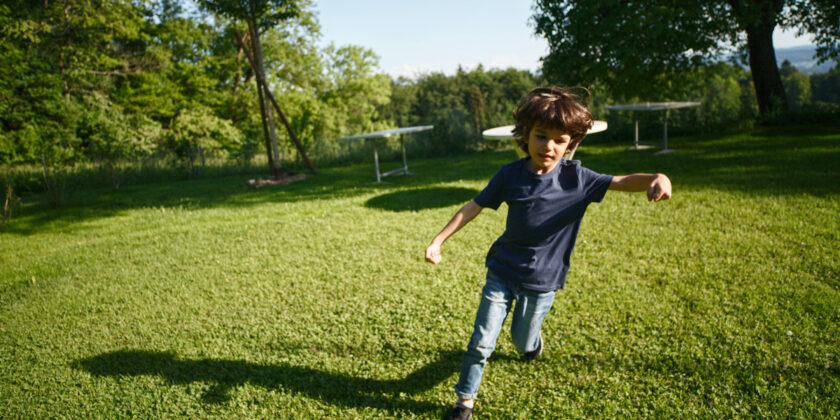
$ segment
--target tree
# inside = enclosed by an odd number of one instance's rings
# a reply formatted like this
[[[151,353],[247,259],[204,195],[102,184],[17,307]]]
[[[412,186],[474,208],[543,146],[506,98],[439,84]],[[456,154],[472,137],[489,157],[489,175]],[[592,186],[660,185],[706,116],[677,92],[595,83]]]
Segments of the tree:
[[[294,18],[300,14],[300,6],[296,0],[201,0],[200,3],[209,10],[233,19],[238,19],[248,24],[248,38],[251,44],[249,58],[256,76],[261,113],[263,120],[269,162],[274,179],[279,180],[283,178],[283,173],[276,136],[273,116],[271,110],[271,100],[272,96],[267,84],[265,70],[265,64],[260,37],[261,31],[274,26],[278,22]],[[281,112],[279,113],[292,137],[295,137]],[[237,41],[243,39],[238,36]]]
[[[187,170],[189,177],[194,176],[195,172],[196,161],[204,161],[205,153],[224,152],[229,152],[237,147],[241,141],[241,134],[229,121],[216,117],[209,109],[202,107],[197,107],[183,110],[174,121],[169,138],[170,148],[175,151]]]
[[[83,151],[84,140],[78,131],[81,115],[86,113],[85,98],[109,95],[118,80],[144,68],[143,55],[134,50],[143,25],[141,7],[128,0],[104,2],[91,0],[40,2],[15,0],[6,2],[0,9],[0,54],[3,64],[0,74],[0,124],[4,133],[0,140],[0,159],[17,163],[37,164],[42,167],[44,188],[51,205],[60,205],[66,193],[66,173],[85,157]]]
[[[816,101],[830,103],[840,104],[840,63],[839,63],[828,72],[823,74],[816,74],[811,76],[811,82],[812,86],[813,98]]]
[[[785,91],[791,110],[799,110],[810,103],[812,98],[811,81],[807,75],[803,74],[787,60],[784,60],[780,68],[780,73]]]
[[[121,172],[120,167],[123,162],[142,155],[147,155],[151,153],[160,137],[160,126],[142,114],[126,115],[119,106],[100,96],[90,95],[82,100],[83,109],[76,128],[76,135],[81,139],[81,147],[89,157],[97,160],[103,163],[113,189],[118,191],[121,181]]]
[[[372,50],[353,45],[337,47],[330,45],[324,50],[327,61],[325,90],[320,95],[323,103],[332,111],[331,122],[333,133],[345,135],[388,128],[380,117],[377,108],[385,105],[389,102],[391,93],[390,78],[384,74],[374,74],[379,59]]]
[[[765,114],[787,109],[787,102],[775,58],[772,35],[777,26],[786,29],[794,28],[816,34],[819,58],[823,61],[840,56],[840,2],[833,0],[709,0],[694,2],[680,2],[673,0],[654,0],[643,2],[622,2],[610,0],[537,0],[535,16],[536,33],[545,37],[549,43],[550,54],[543,58],[545,75],[565,82],[582,83],[602,82],[615,93],[631,96],[654,92],[676,74],[708,64],[733,48],[746,48],[760,114]]]
[[[414,137],[426,154],[448,154],[478,146],[482,130],[488,127],[510,124],[511,116],[524,92],[540,82],[538,78],[526,71],[511,68],[503,70],[494,69],[486,72],[481,64],[472,70],[458,69],[455,75],[449,76],[439,73],[432,73],[419,76],[414,82],[402,78],[392,83],[391,105],[383,110],[383,115],[402,125],[428,124],[436,126],[433,132],[420,133]]]
[[[212,26],[199,19],[186,16],[179,4],[173,1],[163,1],[150,11],[144,26],[143,39],[137,49],[141,50],[147,64],[147,71],[133,73],[120,80],[111,96],[114,102],[121,105],[130,113],[145,114],[167,127],[183,108],[211,104],[223,97],[216,88],[217,82],[208,70],[214,62],[210,52],[215,36]]]

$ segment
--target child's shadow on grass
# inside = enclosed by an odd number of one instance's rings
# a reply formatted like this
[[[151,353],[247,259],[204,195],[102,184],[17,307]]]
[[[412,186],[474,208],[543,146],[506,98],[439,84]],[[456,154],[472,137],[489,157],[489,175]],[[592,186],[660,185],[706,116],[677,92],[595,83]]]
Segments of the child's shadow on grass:
[[[205,382],[213,384],[211,389],[202,396],[203,402],[216,404],[228,401],[230,389],[246,384],[255,385],[269,389],[280,388],[304,394],[309,397],[340,406],[355,407],[371,407],[393,411],[406,411],[417,414],[438,411],[441,406],[413,400],[408,396],[430,389],[459,369],[462,351],[442,352],[436,360],[401,379],[385,380],[355,377],[286,364],[274,365],[262,365],[244,361],[204,359],[198,360],[180,360],[174,353],[136,350],[123,350],[103,354],[75,362],[73,367],[90,372],[93,376],[125,376],[158,375],[175,384]]]

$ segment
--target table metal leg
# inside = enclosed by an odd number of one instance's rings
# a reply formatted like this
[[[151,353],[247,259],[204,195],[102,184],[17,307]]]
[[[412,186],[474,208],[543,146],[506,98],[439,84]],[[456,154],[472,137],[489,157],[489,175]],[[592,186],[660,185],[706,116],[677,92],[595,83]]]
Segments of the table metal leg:
[[[403,174],[406,175],[413,175],[415,174],[409,172],[408,170],[406,154],[405,142],[403,138],[401,136],[400,138],[401,145],[402,151],[402,156],[404,165],[403,170]]]
[[[634,124],[634,144],[631,148],[627,148],[630,149],[635,150],[639,150],[651,148],[651,146],[646,144],[642,145],[639,141],[639,121],[635,119]]]
[[[374,163],[376,174],[376,181],[370,183],[383,184],[389,184],[388,182],[382,181],[382,178],[396,174],[415,175],[415,174],[408,171],[407,156],[404,139],[400,138],[402,153],[403,167],[394,169],[383,173],[380,170],[380,166],[378,160],[378,151],[376,147],[376,140],[372,139],[367,140],[371,145],[374,159]]]
[[[662,154],[674,152],[674,149],[668,149],[668,139],[667,132],[668,124],[669,110],[666,110],[665,113],[663,129],[663,149],[655,154]]]
[[[634,141],[634,145],[635,149],[639,149],[639,124],[638,120],[635,120],[635,128]]]
[[[376,183],[382,183],[381,178],[378,159],[378,153],[375,145],[376,141],[371,139],[369,142],[371,145],[373,152],[374,161],[375,165],[376,177]]]

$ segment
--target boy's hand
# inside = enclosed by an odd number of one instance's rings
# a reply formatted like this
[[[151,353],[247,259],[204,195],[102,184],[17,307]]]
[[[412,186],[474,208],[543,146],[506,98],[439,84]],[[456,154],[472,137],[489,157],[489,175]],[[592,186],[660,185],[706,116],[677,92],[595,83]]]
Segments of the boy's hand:
[[[668,177],[663,174],[657,174],[655,179],[650,185],[647,191],[647,197],[649,201],[657,202],[661,200],[671,198],[672,192],[671,183]]]
[[[438,235],[436,235],[428,246],[425,253],[425,259],[434,264],[438,264],[441,260],[440,249],[442,244],[452,235],[478,215],[482,211],[482,207],[478,205],[475,201],[471,200],[460,209],[458,211]]]
[[[440,249],[440,245],[433,241],[427,248],[425,252],[425,259],[429,262],[434,264],[438,264],[441,260]]]

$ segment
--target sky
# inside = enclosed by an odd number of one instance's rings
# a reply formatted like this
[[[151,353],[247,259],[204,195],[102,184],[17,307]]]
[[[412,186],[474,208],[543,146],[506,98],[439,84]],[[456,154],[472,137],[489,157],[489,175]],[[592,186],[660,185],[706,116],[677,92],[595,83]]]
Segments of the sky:
[[[534,35],[534,29],[531,20],[533,0],[355,0],[314,0],[322,32],[321,42],[325,45],[333,43],[338,46],[351,44],[369,48],[379,56],[380,70],[394,77],[401,76],[412,78],[424,73],[441,72],[452,75],[459,66],[469,71],[481,63],[485,69],[514,67],[519,69],[536,70],[540,67],[539,58],[547,54],[547,41]],[[808,36],[796,38],[794,30],[783,34],[777,29],[774,36],[775,48],[781,48],[811,44]]]

